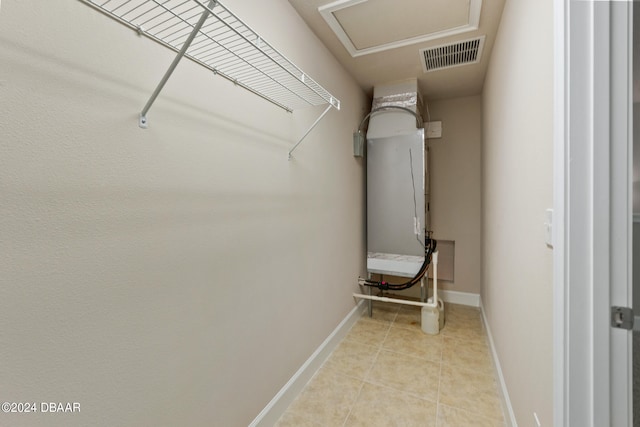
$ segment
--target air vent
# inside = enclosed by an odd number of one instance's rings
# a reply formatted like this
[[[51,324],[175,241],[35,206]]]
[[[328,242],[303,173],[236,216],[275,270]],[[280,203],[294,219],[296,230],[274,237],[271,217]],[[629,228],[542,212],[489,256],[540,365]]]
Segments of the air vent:
[[[420,50],[421,59],[424,73],[458,66],[476,63],[480,60],[484,43],[485,36],[481,37],[457,42],[449,44],[432,47]]]

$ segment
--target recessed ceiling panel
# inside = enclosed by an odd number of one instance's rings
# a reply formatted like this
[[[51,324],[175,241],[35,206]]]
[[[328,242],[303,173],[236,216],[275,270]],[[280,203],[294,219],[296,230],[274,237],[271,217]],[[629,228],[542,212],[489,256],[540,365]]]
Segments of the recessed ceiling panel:
[[[357,50],[361,50],[413,38],[427,34],[431,34],[468,25],[470,0],[369,0],[353,6],[337,10],[333,14],[336,19]]]
[[[373,53],[474,30],[478,28],[482,0],[339,0],[332,3],[319,7],[318,10],[350,54],[354,57]]]

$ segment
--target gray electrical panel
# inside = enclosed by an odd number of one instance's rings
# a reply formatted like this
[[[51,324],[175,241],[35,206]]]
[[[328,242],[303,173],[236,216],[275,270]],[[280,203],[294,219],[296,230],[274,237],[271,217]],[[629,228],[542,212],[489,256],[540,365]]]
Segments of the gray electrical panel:
[[[367,139],[367,226],[368,252],[424,256],[425,222],[425,151],[424,129],[417,129],[402,134]]]

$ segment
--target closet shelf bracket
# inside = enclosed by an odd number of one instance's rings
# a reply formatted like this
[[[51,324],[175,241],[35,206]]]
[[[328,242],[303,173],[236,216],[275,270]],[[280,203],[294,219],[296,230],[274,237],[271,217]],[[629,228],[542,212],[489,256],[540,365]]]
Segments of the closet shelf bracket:
[[[333,99],[323,112],[309,128],[293,147],[290,150],[288,154],[288,160],[291,160],[293,151],[295,150],[306,137],[324,117],[329,111],[332,107],[338,109],[340,108],[339,103],[334,106]]]
[[[172,74],[180,61],[184,56],[198,33],[201,29],[204,23],[209,16],[209,10],[213,8],[215,4],[215,0],[211,0],[207,9],[203,11],[199,19],[178,53],[171,64],[144,107],[139,116],[139,126],[146,129],[148,125],[146,114],[154,103],[157,97]],[[141,31],[141,27],[138,27],[138,31]]]
[[[210,70],[213,75],[220,76],[289,112],[301,107],[328,105],[326,110],[289,152],[290,157],[293,151],[328,111],[332,107],[340,110],[340,101],[284,56],[217,0],[79,0],[133,30],[139,35],[145,36],[177,53],[175,58],[152,94],[139,116],[139,125],[145,129],[148,125],[148,112],[182,58],[186,58]]]

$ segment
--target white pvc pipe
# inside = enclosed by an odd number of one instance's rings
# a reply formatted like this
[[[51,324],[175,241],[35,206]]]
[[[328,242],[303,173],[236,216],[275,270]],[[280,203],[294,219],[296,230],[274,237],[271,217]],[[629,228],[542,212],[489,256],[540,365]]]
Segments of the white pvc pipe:
[[[437,285],[437,275],[438,255],[438,251],[437,251],[432,254],[432,262],[434,267],[433,282],[433,290],[434,288],[433,300],[436,305],[438,304]]]
[[[408,305],[418,306],[422,307],[426,306],[427,307],[437,307],[437,303],[426,303],[414,301],[399,299],[383,297],[361,294],[354,293],[353,295],[355,298],[359,298],[378,301]]]

